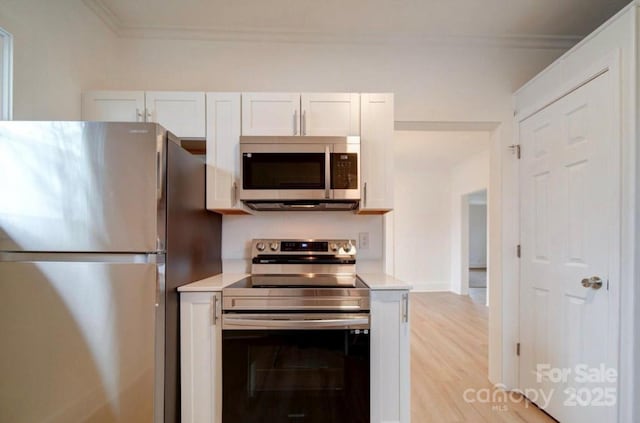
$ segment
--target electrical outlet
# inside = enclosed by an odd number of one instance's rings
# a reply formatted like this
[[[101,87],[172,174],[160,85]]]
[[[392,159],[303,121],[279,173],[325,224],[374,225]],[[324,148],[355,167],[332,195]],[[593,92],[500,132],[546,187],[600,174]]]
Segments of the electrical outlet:
[[[359,235],[359,240],[358,244],[359,249],[364,250],[368,249],[369,247],[370,240],[369,239],[369,233],[367,232],[360,232]]]

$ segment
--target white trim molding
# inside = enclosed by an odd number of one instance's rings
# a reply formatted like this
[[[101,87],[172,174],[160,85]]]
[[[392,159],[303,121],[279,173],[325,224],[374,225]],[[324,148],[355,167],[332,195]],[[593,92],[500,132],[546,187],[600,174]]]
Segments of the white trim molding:
[[[98,16],[118,37],[127,38],[166,39],[218,41],[305,43],[387,44],[436,45],[509,48],[532,49],[566,50],[577,44],[584,37],[575,35],[565,36],[555,36],[531,34],[518,34],[503,36],[466,35],[462,36],[440,35],[418,35],[371,33],[343,33],[308,31],[299,31],[281,28],[267,29],[260,28],[169,26],[157,26],[133,25],[125,22],[110,9],[105,0],[83,0],[86,6]]]
[[[0,99],[0,112],[0,120],[13,120],[13,35],[1,28],[0,29],[0,39],[2,39],[2,54],[0,58],[0,66],[2,70],[0,83],[2,95]]]

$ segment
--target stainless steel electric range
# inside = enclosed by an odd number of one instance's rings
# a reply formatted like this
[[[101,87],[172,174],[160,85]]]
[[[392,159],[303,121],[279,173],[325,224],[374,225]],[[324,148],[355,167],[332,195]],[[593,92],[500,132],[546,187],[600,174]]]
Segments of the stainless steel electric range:
[[[253,241],[251,275],[222,290],[223,423],[240,422],[369,422],[369,381],[370,345],[369,288],[356,275],[356,248],[353,240],[289,240],[262,239]]]

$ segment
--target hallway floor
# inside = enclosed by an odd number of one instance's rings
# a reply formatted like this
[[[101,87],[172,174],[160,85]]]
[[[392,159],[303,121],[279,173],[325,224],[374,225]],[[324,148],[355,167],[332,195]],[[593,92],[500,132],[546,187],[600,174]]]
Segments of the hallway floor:
[[[477,304],[486,306],[487,302],[487,288],[469,288],[468,290],[468,294],[472,301]]]
[[[501,401],[503,392],[496,392],[498,401],[486,402],[479,401],[481,390],[495,391],[487,377],[488,352],[487,345],[488,323],[488,308],[482,304],[475,303],[470,297],[447,293],[411,293],[411,421],[416,423],[481,422],[521,422],[556,422],[523,398],[514,394],[511,400]]]

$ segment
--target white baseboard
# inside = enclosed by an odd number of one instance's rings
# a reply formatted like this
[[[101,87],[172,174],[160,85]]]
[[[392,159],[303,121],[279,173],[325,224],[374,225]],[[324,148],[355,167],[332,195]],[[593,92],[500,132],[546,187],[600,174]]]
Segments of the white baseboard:
[[[413,287],[411,292],[448,292],[452,289],[449,282],[425,282],[427,281],[419,282],[412,282]]]

